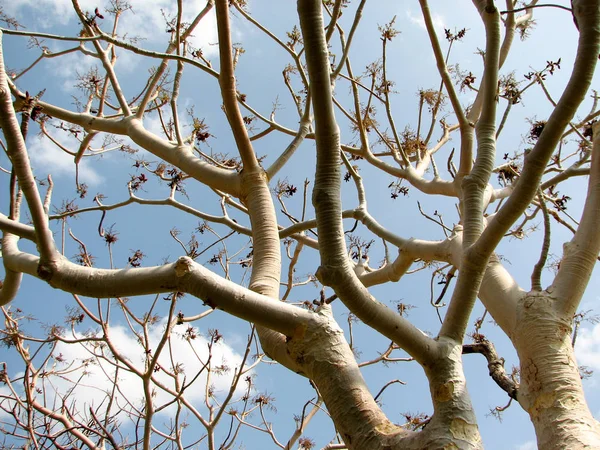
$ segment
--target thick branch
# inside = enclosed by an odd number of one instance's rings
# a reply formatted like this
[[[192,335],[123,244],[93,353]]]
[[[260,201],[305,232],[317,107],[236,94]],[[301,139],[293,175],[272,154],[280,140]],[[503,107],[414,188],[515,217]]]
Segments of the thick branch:
[[[317,166],[313,196],[319,234],[321,262],[317,275],[325,284],[333,287],[340,298],[362,321],[396,342],[417,359],[423,361],[430,357],[435,346],[435,342],[427,337],[407,321],[379,302],[375,301],[353,272],[348,260],[341,217],[342,215],[340,193],[340,138],[333,107],[327,43],[324,36],[321,2],[316,0],[298,1],[298,8],[305,45],[307,66],[310,80],[315,124],[315,132],[317,148]]]
[[[493,7],[489,10],[485,9],[482,15],[486,31],[486,54],[483,81],[483,111],[476,128],[477,140],[477,158],[471,173],[465,177],[462,183],[462,208],[464,228],[463,241],[464,253],[456,286],[440,334],[462,341],[469,317],[479,289],[491,251],[484,255],[471,250],[471,245],[480,235],[483,229],[483,221],[484,195],[494,164],[496,145],[495,134],[496,100],[498,77],[498,64],[500,49],[500,18],[497,8]]]
[[[600,222],[600,121],[593,126],[593,147],[588,190],[581,221],[573,239],[565,245],[564,255],[558,272],[552,286],[548,289],[558,301],[557,307],[568,317],[574,315],[588,283],[600,252],[600,234],[597,227]]]
[[[2,50],[2,32],[0,32],[0,124],[6,141],[8,154],[11,160],[13,170],[17,175],[19,186],[23,193],[27,202],[35,230],[38,247],[44,263],[51,263],[55,256],[55,247],[51,232],[48,226],[48,222],[30,165],[25,144],[13,107],[11,93],[8,85]]]
[[[489,223],[475,247],[487,252],[492,251],[531,202],[536,194],[548,162],[561,138],[564,130],[573,117],[589,89],[596,65],[600,48],[600,30],[597,25],[600,21],[600,13],[597,7],[597,2],[590,0],[580,0],[574,8],[574,12],[579,24],[580,34],[578,47],[574,67],[569,81],[556,107],[550,116],[539,139],[532,150],[527,156],[523,169],[511,195]]]
[[[124,297],[173,292],[176,291],[189,293],[201,299],[206,305],[220,309],[244,320],[250,321],[290,336],[312,316],[311,312],[273,299],[240,286],[217,275],[187,257],[180,257],[176,262],[149,268],[101,269],[79,266],[61,257],[56,264],[56,269],[47,281],[53,287],[75,294],[99,298]],[[27,253],[19,252],[15,245],[14,250],[7,253],[4,248],[3,257],[9,269],[37,277],[38,257]]]
[[[218,31],[220,66],[219,83],[224,106],[228,121],[232,131],[245,170],[255,170],[259,168],[258,162],[251,143],[238,106],[236,82],[232,54],[232,45],[230,31],[229,8],[229,0],[216,0],[216,7]]]

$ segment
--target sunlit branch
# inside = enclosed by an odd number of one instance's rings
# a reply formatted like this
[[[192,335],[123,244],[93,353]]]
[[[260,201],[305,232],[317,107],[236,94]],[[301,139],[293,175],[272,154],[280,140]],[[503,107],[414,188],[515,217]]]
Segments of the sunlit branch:
[[[98,40],[94,40],[92,43],[96,50],[97,54],[96,56],[100,59],[109,79],[120,106],[122,112],[126,117],[131,115],[131,110],[122,90],[112,64],[108,57],[108,50],[103,49]],[[98,26],[93,22],[91,23],[79,6],[77,0],[72,0],[73,6],[87,34],[91,36],[94,35]]]
[[[177,291],[189,293],[198,297],[211,307],[221,309],[246,320],[259,324],[289,335],[293,334],[295,327],[311,319],[312,313],[280,302],[276,302],[263,295],[251,291],[219,277],[187,257],[180,257],[177,262],[155,267],[130,269],[99,269],[79,266],[63,258],[58,259],[56,269],[49,281],[51,285],[75,294],[101,298],[133,296]],[[39,257],[18,251],[3,255],[10,269],[36,276]]]
[[[5,277],[0,288],[0,306],[4,306],[10,303],[17,295],[22,281],[22,273],[18,271],[14,271],[7,267],[5,262],[4,266],[5,270]],[[3,257],[4,259],[16,245],[16,237],[5,232],[4,233],[1,241]]]
[[[504,26],[505,32],[503,41],[500,49],[499,64],[499,69],[503,66],[506,59],[510,51],[514,38],[516,27],[516,21],[514,12],[507,13],[504,22]],[[514,7],[514,0],[505,0],[507,10],[512,10]]]
[[[47,219],[31,168],[25,145],[24,139],[17,121],[15,111],[12,104],[12,100],[5,70],[1,44],[2,34],[0,31],[0,123],[7,145],[7,150],[12,162],[12,169],[16,174],[19,181],[19,186],[23,193],[27,202],[36,233],[37,243],[45,265],[54,261],[56,251],[52,235],[48,227]],[[25,101],[35,101],[30,98]]]
[[[573,239],[565,245],[565,252],[556,276],[553,282],[551,289],[560,295],[561,302],[558,306],[559,310],[570,316],[574,315],[582,296],[587,283],[600,253],[600,238],[597,228],[600,218],[600,126],[597,122],[593,128],[593,146],[590,176],[585,204],[581,220]]]
[[[459,100],[449,73],[446,66],[444,57],[435,31],[431,14],[428,4],[426,0],[420,0],[420,3],[425,23],[434,53],[437,65],[439,71],[451,102],[458,121],[462,128],[469,125],[468,124]]]
[[[539,184],[547,163],[562,137],[564,129],[572,119],[583,99],[590,85],[600,47],[600,34],[596,28],[596,18],[585,13],[578,19],[580,31],[579,43],[573,71],[568,83],[556,107],[550,116],[539,139],[527,157],[519,178],[511,195],[489,223],[476,246],[491,249],[496,246],[503,236],[531,202],[536,194]]]
[[[0,230],[6,233],[10,233],[29,240],[33,242],[36,242],[35,228],[10,219],[4,215],[0,213]]]
[[[184,204],[171,197],[164,199],[143,199],[137,196],[132,193],[129,199],[121,202],[110,205],[101,205],[93,207],[83,208],[70,212],[61,213],[50,216],[50,220],[59,220],[79,214],[95,211],[111,211],[132,204],[136,204],[152,206],[170,206],[207,221],[226,225],[234,231],[249,236],[251,235],[251,230],[240,225],[227,216],[217,216],[201,212],[190,206]]]
[[[182,146],[184,144],[181,131],[181,126],[180,124],[177,103],[180,87],[181,79],[183,72],[184,65],[181,61],[177,61],[177,69],[174,81],[173,88],[173,93],[171,97],[171,108],[173,120],[173,125],[178,145]]]
[[[13,77],[12,78],[13,82],[17,81],[19,78],[27,73],[33,68],[41,61],[44,59],[49,59],[59,57],[74,52],[79,51],[79,47],[73,47],[75,48],[68,49],[54,53],[52,53],[48,50],[43,50],[42,54],[34,61],[31,65],[24,69]],[[4,29],[1,29],[6,34],[11,34],[6,32]]]
[[[533,4],[530,4],[523,7],[504,11],[501,11],[500,14],[510,14],[518,12],[527,11],[534,8],[550,7],[555,8],[562,9],[566,11],[572,12],[572,9],[558,4],[541,4],[537,5]]]
[[[237,100],[238,96],[232,56],[232,45],[230,31],[229,5],[227,0],[216,0],[217,23],[218,27],[220,65],[219,82],[222,97],[226,115],[234,137],[245,170],[257,170],[258,166],[258,162],[250,141],[248,135],[247,130],[242,119]]]
[[[85,113],[76,113],[41,101],[37,104],[44,109],[45,113],[55,118],[61,119],[82,127],[89,132],[93,130],[128,136],[138,145],[180,169],[187,174],[217,189],[230,193],[238,194],[240,181],[237,173],[212,166],[196,157],[188,146],[181,147],[157,136],[145,129],[141,121],[133,117],[120,119],[115,119],[99,117]],[[18,91],[17,98],[17,105],[22,104],[25,100],[25,95]]]
[[[335,29],[338,28],[337,25],[338,18],[341,16],[342,0],[335,0],[334,6],[331,12],[327,6],[328,5],[324,5],[326,10],[330,16],[330,20],[329,23],[326,27],[326,41],[328,42],[330,41]]]
[[[176,56],[176,59],[181,60],[179,55],[171,55],[176,48],[175,43],[171,42],[163,56],[161,63],[147,84],[145,93],[138,107],[136,114],[137,118],[142,118],[147,106],[154,97],[156,88],[167,67],[168,61],[171,56]],[[207,0],[206,5],[194,19],[192,22],[180,36],[178,44],[185,41],[189,37],[190,37],[200,22],[212,9],[214,5],[214,0]],[[192,64],[217,78],[219,74],[215,72],[206,64],[199,64],[193,60],[189,59],[186,61]],[[132,44],[129,49],[135,53],[138,47]],[[113,44],[117,45],[116,43],[112,42]],[[122,43],[126,45],[127,43]]]
[[[30,37],[36,37],[44,39],[48,39],[61,41],[90,42],[96,41],[102,39],[101,35],[89,36],[81,36],[73,37],[56,35],[48,33],[44,33],[29,31],[23,31],[0,27],[0,32],[1,30],[3,34]],[[79,50],[79,47],[75,48],[70,51]]]
[[[417,358],[426,358],[431,354],[432,342],[411,324],[401,317],[396,315],[384,305],[373,300],[369,294],[350,269],[347,258],[347,253],[343,237],[341,218],[341,203],[332,192],[340,192],[340,152],[339,133],[334,114],[329,73],[324,71],[323,67],[328,67],[328,54],[322,24],[322,14],[320,1],[312,0],[298,4],[301,26],[305,40],[307,64],[311,86],[316,128],[315,134],[317,142],[317,171],[313,199],[317,216],[322,264],[316,275],[326,284],[336,279],[335,288],[336,292],[353,313],[366,323],[401,345]]]
[[[402,146],[402,144],[395,125],[391,110],[390,97],[390,84],[387,79],[387,45],[388,39],[384,36],[382,39],[382,75],[385,99],[385,108],[387,116],[398,151],[405,166],[409,166],[410,162]],[[419,139],[418,135],[416,139]]]
[[[469,317],[477,296],[480,283],[484,275],[488,258],[494,248],[483,254],[473,251],[471,246],[479,237],[483,229],[484,194],[494,165],[496,148],[495,134],[496,106],[496,97],[498,78],[498,64],[500,49],[500,17],[496,8],[492,7],[483,9],[482,16],[486,32],[486,55],[484,66],[482,103],[483,111],[476,126],[477,146],[477,157],[472,169],[462,182],[461,208],[463,227],[463,247],[464,251],[456,286],[441,328],[440,334],[462,342]]]
[[[305,116],[302,120],[298,132],[292,141],[284,151],[266,170],[267,178],[270,180],[282,169],[305,139],[310,130],[310,122],[307,116],[310,110],[309,106],[310,98],[308,98],[306,110]]]

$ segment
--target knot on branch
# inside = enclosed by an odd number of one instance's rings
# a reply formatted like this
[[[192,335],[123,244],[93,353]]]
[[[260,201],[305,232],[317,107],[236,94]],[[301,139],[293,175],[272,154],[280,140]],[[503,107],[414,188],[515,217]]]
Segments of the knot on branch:
[[[316,278],[325,286],[333,287],[337,286],[344,281],[345,277],[345,272],[343,267],[338,266],[324,265],[320,265],[315,274]]]
[[[186,256],[181,256],[177,261],[174,266],[176,277],[180,278],[186,275],[192,271],[193,263],[192,259]]]
[[[39,278],[47,282],[51,280],[53,276],[56,271],[56,264],[48,262],[40,262],[37,268],[37,274]]]

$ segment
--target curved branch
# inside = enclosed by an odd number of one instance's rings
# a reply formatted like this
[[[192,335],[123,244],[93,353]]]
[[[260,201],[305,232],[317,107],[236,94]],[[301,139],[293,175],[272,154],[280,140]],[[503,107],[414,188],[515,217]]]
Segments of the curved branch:
[[[499,387],[507,393],[509,397],[516,400],[518,393],[518,384],[510,377],[506,373],[504,367],[504,359],[499,357],[493,344],[485,339],[481,340],[483,341],[473,344],[467,344],[463,345],[462,353],[467,354],[480,353],[485,357],[488,363],[489,374]]]
[[[566,87],[556,107],[550,116],[539,139],[532,150],[527,156],[520,176],[514,187],[513,193],[495,215],[483,232],[478,242],[474,246],[480,251],[492,252],[506,233],[535,197],[547,164],[561,138],[565,127],[569,124],[588,91],[594,72],[600,49],[600,31],[597,26],[600,19],[595,2],[582,0],[574,10],[579,23],[580,35],[576,58],[572,74]]]
[[[533,290],[542,291],[541,280],[541,275],[547,259],[550,246],[551,233],[550,218],[543,194],[540,188],[538,195],[539,203],[543,214],[544,228],[543,242],[541,252],[539,258],[534,267],[531,277],[531,289]]]
[[[208,306],[222,310],[242,319],[256,323],[290,336],[311,319],[313,314],[309,311],[278,301],[240,286],[213,273],[188,257],[180,257],[176,262],[148,268],[102,269],[79,266],[60,256],[56,264],[56,269],[46,281],[53,287],[75,294],[99,298],[125,297],[172,292],[176,291],[189,293],[199,298]],[[8,268],[17,272],[22,272],[37,277],[38,257],[15,249],[15,252],[4,253],[3,257]]]
[[[580,224],[572,240],[565,245],[564,255],[557,274],[551,287],[548,288],[558,300],[557,308],[567,317],[571,317],[575,314],[596,263],[600,249],[600,233],[598,233],[598,225],[600,221],[600,121],[593,126],[593,147],[589,181],[587,195]]]
[[[0,213],[0,230],[6,233],[10,233],[29,240],[33,242],[36,242],[35,228],[10,219],[4,215]]]
[[[348,260],[341,218],[340,182],[340,146],[339,129],[336,122],[333,105],[329,66],[328,50],[323,29],[323,20],[320,0],[299,1],[298,6],[301,27],[304,38],[315,120],[315,133],[317,148],[317,166],[313,199],[319,232],[321,263],[316,275],[325,284],[333,287],[339,297],[363,322],[377,330],[400,345],[418,360],[424,361],[431,357],[436,347],[436,342],[426,336],[409,322],[372,297],[353,272]]]
[[[220,65],[219,82],[225,112],[235,140],[241,159],[246,170],[257,170],[259,167],[258,161],[255,154],[239,109],[237,98],[238,98],[232,53],[232,44],[230,32],[229,7],[229,0],[216,0],[216,6],[219,50]]]
[[[11,160],[13,170],[16,174],[19,182],[19,186],[25,196],[34,226],[38,247],[42,256],[43,264],[51,264],[55,257],[56,251],[51,231],[48,226],[48,221],[30,164],[23,136],[20,129],[12,102],[11,92],[8,85],[8,78],[5,70],[2,46],[2,32],[0,32],[0,123],[7,145],[7,152]],[[28,98],[25,102],[31,102],[35,99]],[[25,103],[24,108],[32,107]]]
[[[497,83],[498,77],[498,62],[500,54],[500,17],[496,7],[484,8],[482,15],[486,33],[486,54],[482,87],[483,93],[482,100],[483,112],[476,126],[477,144],[477,158],[472,170],[462,181],[461,213],[464,226],[463,239],[463,254],[458,278],[440,334],[462,342],[469,317],[478,294],[479,286],[484,275],[490,253],[482,254],[471,250],[472,245],[479,237],[483,229],[484,196],[494,165],[496,147],[495,132]]]
[[[237,173],[210,165],[194,155],[192,149],[187,146],[179,146],[175,143],[165,140],[145,129],[141,120],[134,117],[124,118],[109,118],[99,117],[86,113],[79,113],[70,111],[51,104],[40,101],[38,104],[46,114],[82,127],[87,131],[101,131],[130,137],[135,143],[161,159],[177,167],[195,179],[215,188],[233,195],[239,195],[240,185],[240,180]],[[25,100],[25,95],[19,92],[16,103],[18,108]]]

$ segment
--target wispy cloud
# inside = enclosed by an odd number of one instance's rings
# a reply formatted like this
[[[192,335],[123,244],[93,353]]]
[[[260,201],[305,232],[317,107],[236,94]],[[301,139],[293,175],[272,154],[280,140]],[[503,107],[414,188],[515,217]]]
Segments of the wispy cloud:
[[[176,14],[176,3],[171,0],[129,0],[132,10],[124,13],[120,18],[118,32],[119,36],[138,37],[150,43],[167,42],[168,36],[165,18],[172,19]],[[32,25],[47,28],[59,25],[64,25],[77,19],[70,0],[20,0],[8,3],[6,13],[18,17],[25,11],[32,13],[36,24],[24,24],[31,28]],[[211,56],[217,52],[216,46],[210,44],[217,42],[216,18],[214,8],[202,21],[189,40],[194,47],[201,48],[206,56]],[[193,0],[184,2],[184,9],[182,18],[184,23],[190,23],[206,4],[205,0]],[[98,5],[97,0],[78,0],[83,12],[92,12]],[[101,10],[106,19],[98,19],[99,25],[107,30],[111,28],[110,16]]]
[[[578,334],[575,347],[575,351],[578,363],[586,366],[593,370],[600,370],[600,324],[596,324],[593,328],[580,328]]]
[[[76,404],[74,409],[85,412],[91,407],[97,407],[106,402],[106,394],[112,390],[115,370],[113,365],[103,360],[90,362],[90,355],[94,352],[93,345],[77,345],[60,343],[54,353],[63,355],[64,365],[83,366],[69,374],[70,380],[81,380],[79,385],[75,386],[72,382],[60,377],[53,378],[52,383],[55,395],[63,396],[72,390],[70,397]],[[188,381],[192,379],[199,373],[209,357],[208,340],[195,329],[196,339],[189,341],[180,336],[188,325],[178,327],[172,337],[173,344],[169,352],[166,348],[159,358],[158,364],[172,372],[172,363],[179,364],[178,370],[182,371]],[[230,369],[225,371],[212,371],[210,380],[211,390],[217,398],[226,395],[231,385],[234,369],[239,368],[243,358],[229,346],[221,341],[212,346],[211,364],[213,368],[221,365]],[[144,350],[134,335],[123,327],[117,326],[109,329],[111,341],[121,355],[138,370],[143,371],[145,363]],[[118,382],[118,391],[115,400],[116,404],[124,405],[128,402],[136,406],[140,406],[144,397],[143,382],[139,377],[126,370],[122,370],[117,374]],[[205,369],[194,382],[195,388],[186,390],[186,398],[191,402],[197,404],[204,400],[207,373]],[[162,337],[166,323],[165,319],[151,328],[149,335],[150,348],[156,349]],[[157,387],[154,398],[155,405],[160,406],[172,400],[172,396]],[[163,385],[175,390],[172,378],[159,369],[153,376]],[[239,384],[237,393],[241,395],[246,386],[243,382]],[[167,409],[166,414],[174,412],[175,408]]]
[[[535,441],[528,441],[524,443],[516,446],[515,449],[516,450],[537,450],[537,445]]]
[[[426,28],[425,21],[422,15],[418,13],[415,13],[409,10],[405,12],[410,22],[424,29]],[[432,16],[432,20],[435,28],[439,30],[446,28],[444,19],[441,15],[434,13]]]
[[[49,174],[55,177],[62,176],[73,176],[73,183],[75,182],[75,178],[76,169],[73,156],[65,152],[59,148],[47,138],[40,136],[33,136],[28,145],[28,152],[35,174],[40,178],[45,178]],[[85,183],[90,186],[97,186],[105,179],[93,168],[93,161],[84,158],[79,165],[79,183]],[[60,133],[56,131],[49,130],[49,133],[63,145],[71,151],[77,151],[80,142],[74,137],[66,133]]]

